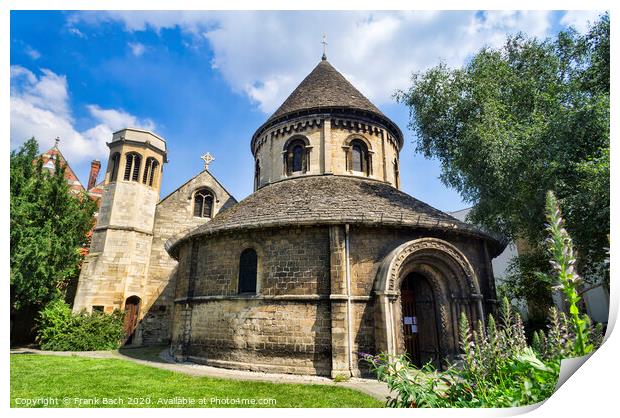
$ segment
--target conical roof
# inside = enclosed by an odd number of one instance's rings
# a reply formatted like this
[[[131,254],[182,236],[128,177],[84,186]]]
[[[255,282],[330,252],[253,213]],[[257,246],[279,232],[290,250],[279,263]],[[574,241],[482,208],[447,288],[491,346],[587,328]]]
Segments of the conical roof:
[[[305,109],[336,107],[364,110],[381,115],[384,114],[374,105],[326,60],[322,60],[298,86],[268,120],[272,120],[289,113]]]
[[[264,124],[259,127],[252,138],[252,145],[264,130],[287,119],[292,118],[301,113],[314,113],[349,114],[364,115],[366,119],[378,121],[390,130],[402,148],[403,136],[397,125],[386,116],[367,98],[324,58],[323,58]]]

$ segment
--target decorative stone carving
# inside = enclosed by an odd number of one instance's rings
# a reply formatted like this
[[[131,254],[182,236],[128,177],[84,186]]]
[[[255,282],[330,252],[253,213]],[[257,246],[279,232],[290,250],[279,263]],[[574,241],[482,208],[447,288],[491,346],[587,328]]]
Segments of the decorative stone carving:
[[[390,271],[389,280],[389,287],[385,290],[394,291],[398,291],[402,277],[400,277],[402,267],[404,263],[411,255],[424,250],[433,250],[436,257],[446,259],[448,263],[457,263],[466,279],[467,285],[471,293],[479,293],[477,280],[473,269],[471,265],[464,255],[454,246],[442,240],[434,238],[425,238],[410,242],[401,247]]]
[[[418,272],[424,275],[430,283],[434,293],[439,325],[439,337],[442,356],[448,357],[456,351],[458,346],[455,336],[454,322],[451,318],[450,296],[456,291],[469,303],[472,294],[479,294],[479,283],[474,270],[464,254],[448,242],[435,238],[421,238],[403,244],[388,254],[378,271],[375,285],[377,317],[381,320],[386,319],[391,313],[392,317],[382,323],[376,324],[376,328],[381,328],[381,332],[376,333],[376,346],[381,350],[394,354],[402,351],[404,346],[401,326],[400,309],[388,308],[388,299],[399,300],[401,282],[410,272]]]

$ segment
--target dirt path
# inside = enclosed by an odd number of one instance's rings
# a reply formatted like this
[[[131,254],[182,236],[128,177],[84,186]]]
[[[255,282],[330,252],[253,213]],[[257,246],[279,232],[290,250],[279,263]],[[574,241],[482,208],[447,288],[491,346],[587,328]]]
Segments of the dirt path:
[[[260,381],[276,383],[286,383],[335,385],[349,388],[363,392],[384,402],[390,391],[385,383],[370,379],[352,378],[348,381],[336,383],[331,379],[325,377],[315,376],[268,373],[238,370],[225,369],[188,362],[181,363],[175,362],[164,347],[146,347],[144,348],[127,348],[116,351],[61,352],[55,351],[46,351],[30,348],[11,349],[11,354],[32,354],[66,356],[76,356],[99,359],[121,359],[152,367],[199,377],[211,377],[237,380]]]

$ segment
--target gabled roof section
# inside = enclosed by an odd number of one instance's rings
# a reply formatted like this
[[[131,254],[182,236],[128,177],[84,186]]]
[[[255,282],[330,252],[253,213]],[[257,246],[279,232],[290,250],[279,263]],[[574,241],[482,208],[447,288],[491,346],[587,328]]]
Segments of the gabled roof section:
[[[221,184],[215,176],[208,171],[209,170],[204,169],[189,179],[181,185],[167,195],[158,202],[157,205],[161,204],[167,199],[181,189],[191,182],[199,176],[205,173],[228,194],[232,200],[236,203],[237,201],[233,195]]]
[[[269,121],[284,115],[304,109],[337,107],[364,110],[381,115],[384,114],[374,105],[326,60],[321,60],[313,70],[298,86],[268,120]]]
[[[65,169],[64,176],[70,188],[74,192],[78,192],[85,191],[84,187],[81,183],[73,170],[72,170],[64,156],[59,149],[57,145],[56,145],[51,148],[40,155],[42,161],[44,166],[49,163],[54,164],[53,159],[58,159],[60,163]],[[49,168],[47,169],[53,170],[53,168]]]

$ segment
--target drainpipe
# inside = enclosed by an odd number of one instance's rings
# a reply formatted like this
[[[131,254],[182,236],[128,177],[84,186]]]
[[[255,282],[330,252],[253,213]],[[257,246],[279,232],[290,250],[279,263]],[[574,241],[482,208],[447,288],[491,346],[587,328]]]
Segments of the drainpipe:
[[[352,317],[351,308],[351,291],[350,258],[349,228],[349,224],[345,224],[345,252],[346,274],[347,300],[347,327],[348,349],[348,356],[349,370],[352,377],[353,375],[352,342],[352,322],[351,315]]]

